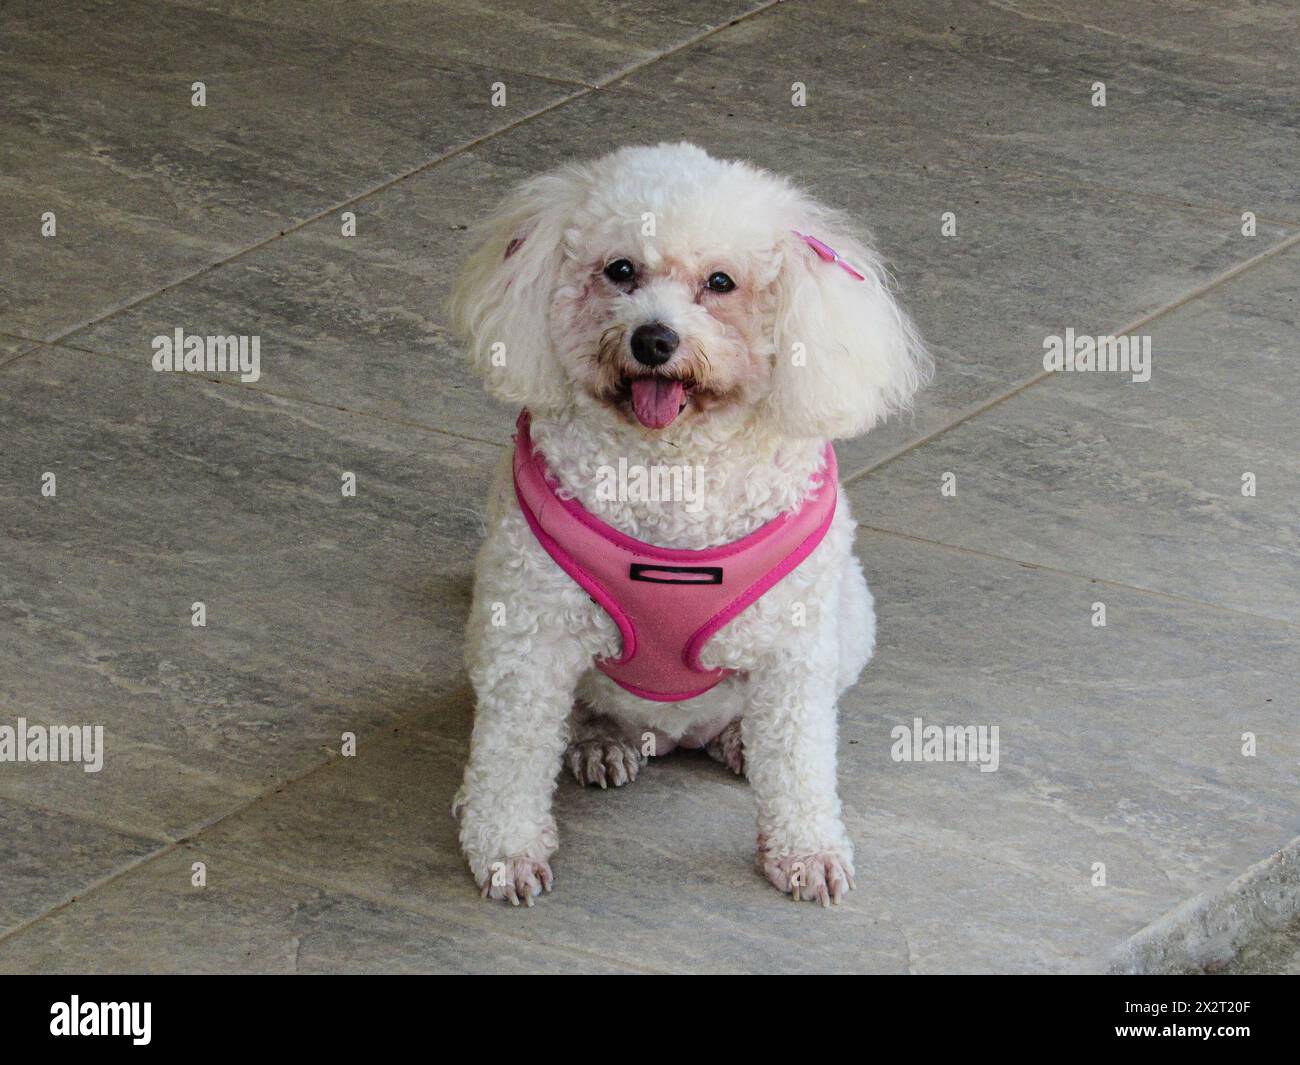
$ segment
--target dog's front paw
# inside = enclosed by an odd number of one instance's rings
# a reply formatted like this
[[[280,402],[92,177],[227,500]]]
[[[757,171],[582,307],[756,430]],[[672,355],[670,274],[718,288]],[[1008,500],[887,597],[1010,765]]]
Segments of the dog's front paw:
[[[759,862],[769,881],[780,891],[790,895],[796,900],[818,900],[824,906],[839,904],[844,894],[855,887],[853,866],[850,857],[835,851],[817,851],[776,856],[760,849]]]
[[[622,738],[599,736],[578,741],[570,745],[566,754],[566,761],[576,780],[583,785],[597,784],[602,788],[622,786],[636,780],[642,765],[640,752],[634,745]]]
[[[493,809],[465,793],[458,797],[456,808],[461,819],[460,841],[472,875],[484,898],[507,900],[516,907],[522,902],[531,907],[536,896],[551,891],[553,876],[548,860],[558,847],[558,835],[554,821],[549,818],[537,821],[510,821],[484,815]]]
[[[481,883],[481,897],[508,901],[516,907],[522,902],[532,908],[535,899],[543,893],[552,891],[553,873],[547,861],[525,857],[513,857],[497,860],[490,864],[488,873]]]

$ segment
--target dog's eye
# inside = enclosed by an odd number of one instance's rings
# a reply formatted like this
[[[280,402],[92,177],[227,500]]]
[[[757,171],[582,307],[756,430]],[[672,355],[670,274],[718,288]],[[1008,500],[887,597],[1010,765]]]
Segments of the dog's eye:
[[[729,292],[735,288],[735,283],[731,277],[725,273],[719,271],[711,274],[707,280],[706,284],[707,288],[714,292],[723,293]]]
[[[632,263],[626,259],[620,259],[607,264],[604,269],[604,274],[611,282],[623,284],[634,280],[636,272]]]

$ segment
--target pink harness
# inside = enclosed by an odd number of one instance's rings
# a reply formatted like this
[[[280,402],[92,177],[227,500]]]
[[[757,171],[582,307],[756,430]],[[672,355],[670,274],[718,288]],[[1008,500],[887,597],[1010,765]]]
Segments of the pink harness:
[[[833,448],[828,444],[821,484],[794,513],[783,513],[737,542],[703,550],[663,549],[631,538],[593,516],[575,500],[559,496],[541,455],[532,447],[527,410],[518,418],[513,465],[516,494],[526,520],[544,550],[613,618],[623,636],[621,658],[596,660],[596,666],[626,690],[642,698],[665,702],[681,701],[706,693],[733,670],[705,668],[700,665],[700,652],[715,633],[787,575],[812,552],[829,528],[836,508],[837,467]]]

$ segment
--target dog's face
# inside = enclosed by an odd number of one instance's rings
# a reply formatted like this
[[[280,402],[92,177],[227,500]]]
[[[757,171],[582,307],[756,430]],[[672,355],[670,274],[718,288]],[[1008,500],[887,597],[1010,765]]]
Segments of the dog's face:
[[[664,196],[645,197],[631,217],[583,213],[580,225],[571,228],[550,317],[550,343],[563,369],[575,387],[649,430],[663,430],[679,418],[701,417],[726,406],[755,406],[768,393],[774,352],[775,268],[767,240],[754,247],[724,233],[710,232],[698,215],[710,205],[703,197],[672,205],[670,188]]]
[[[622,150],[593,163],[561,170],[525,183],[510,197],[490,222],[488,239],[469,263],[455,298],[456,315],[493,393],[541,412],[560,411],[580,393],[645,431],[668,432],[726,410],[765,416],[790,436],[840,436],[860,432],[906,403],[926,372],[926,357],[908,323],[891,298],[873,254],[841,231],[837,219],[779,178],[742,163],[718,161],[688,144]],[[854,270],[825,259],[801,234],[812,232],[837,248]]]

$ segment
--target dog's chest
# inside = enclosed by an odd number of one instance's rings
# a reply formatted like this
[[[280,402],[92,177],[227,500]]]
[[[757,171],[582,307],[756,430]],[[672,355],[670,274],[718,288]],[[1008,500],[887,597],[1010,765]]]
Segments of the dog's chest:
[[[699,651],[699,664],[707,669],[748,670],[771,649],[790,645],[803,631],[820,626],[826,597],[816,586],[833,562],[834,549],[822,544],[792,572],[771,587],[710,635]],[[633,606],[625,600],[617,605],[628,609],[636,640],[642,650],[654,641],[669,640],[672,654],[685,654],[698,625],[701,629],[710,619],[712,608],[674,615],[674,603],[680,600],[682,589],[671,583],[650,586],[651,595],[663,595],[662,604],[647,610],[644,601]],[[617,658],[626,650],[624,638],[607,607],[589,597],[582,621],[588,635],[600,649],[593,657]],[[718,567],[722,581],[721,590],[729,589],[726,563]],[[726,603],[726,595],[717,603]]]
[[[536,539],[523,535],[530,557],[549,553],[557,565],[545,566],[547,584],[568,587],[551,602],[597,659],[609,659],[604,668],[630,690],[677,694],[708,685],[699,670],[747,670],[774,645],[788,645],[814,620],[823,595],[808,594],[817,573],[833,565],[836,552],[819,542],[836,511],[834,486],[823,490],[825,472],[817,464],[828,464],[834,478],[833,456],[813,445],[794,453],[788,461],[743,468],[733,454],[677,484],[634,479],[642,463],[608,462],[614,480],[605,486],[587,465],[564,464],[571,450],[559,450],[559,461],[545,457],[567,475],[555,477],[568,496],[520,489],[518,449],[515,485]],[[577,584],[587,593],[575,612]]]

